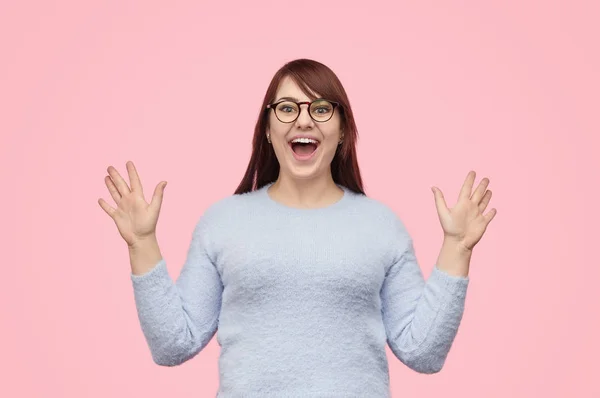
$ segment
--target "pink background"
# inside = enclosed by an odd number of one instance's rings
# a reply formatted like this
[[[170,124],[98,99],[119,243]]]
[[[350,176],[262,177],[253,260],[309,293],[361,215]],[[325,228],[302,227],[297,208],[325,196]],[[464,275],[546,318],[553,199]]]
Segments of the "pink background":
[[[251,137],[262,97],[274,72],[286,61],[304,56],[324,62],[338,74],[349,94],[359,128],[359,159],[368,194],[393,206],[411,231],[425,276],[430,275],[442,238],[430,185],[440,186],[451,206],[469,169],[491,178],[492,204],[499,212],[473,255],[465,316],[444,370],[433,376],[417,374],[400,363],[388,349],[393,397],[599,397],[600,389],[597,373],[600,354],[598,228],[600,47],[599,2],[517,1],[486,3],[476,1],[432,2],[233,2],[15,1],[0,4],[0,79],[2,252],[0,397],[212,397],[218,388],[218,346],[215,339],[193,360],[173,369],[154,365],[140,329],[133,300],[126,247],[115,226],[96,202],[100,196],[113,203],[102,181],[110,164],[126,175],[125,162],[132,159],[139,170],[148,200],[157,182],[168,180],[157,234],[172,277],[179,275],[196,219],[210,203],[234,192],[249,160]]]

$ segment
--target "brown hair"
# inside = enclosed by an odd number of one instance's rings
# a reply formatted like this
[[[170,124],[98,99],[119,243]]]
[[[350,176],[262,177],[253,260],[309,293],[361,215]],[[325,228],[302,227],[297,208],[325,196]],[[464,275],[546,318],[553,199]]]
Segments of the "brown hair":
[[[340,103],[340,107],[336,108],[340,113],[344,138],[342,144],[338,146],[331,164],[331,171],[334,182],[343,186],[357,193],[365,194],[357,160],[356,145],[358,134],[348,97],[339,79],[330,68],[319,62],[308,59],[296,59],[285,64],[274,75],[264,97],[254,132],[251,157],[246,171],[234,194],[241,194],[256,190],[277,179],[280,167],[273,148],[267,141],[266,132],[270,110],[265,107],[275,100],[275,96],[280,83],[286,77],[290,77],[310,99],[316,99],[309,91],[318,93],[323,97]]]

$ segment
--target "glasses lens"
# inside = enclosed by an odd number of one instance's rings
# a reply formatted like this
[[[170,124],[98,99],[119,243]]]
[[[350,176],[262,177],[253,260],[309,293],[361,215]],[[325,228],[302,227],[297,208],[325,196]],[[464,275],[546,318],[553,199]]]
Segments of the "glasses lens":
[[[283,122],[290,122],[296,119],[298,115],[299,111],[298,105],[293,102],[286,101],[281,103],[276,106],[275,112],[278,119]]]
[[[332,117],[333,113],[333,105],[329,101],[323,100],[317,100],[311,104],[310,109],[311,116],[318,121],[327,121]]]

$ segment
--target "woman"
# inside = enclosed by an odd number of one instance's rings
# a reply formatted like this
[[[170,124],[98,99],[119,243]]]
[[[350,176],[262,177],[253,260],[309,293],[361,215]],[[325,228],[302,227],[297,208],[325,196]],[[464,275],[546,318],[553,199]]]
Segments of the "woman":
[[[171,280],[157,243],[155,231],[166,182],[158,183],[150,204],[144,201],[140,179],[132,162],[126,162],[131,188],[111,165],[104,180],[118,208],[99,200],[101,207],[112,217],[129,248],[134,292],[140,323],[155,363],[171,367],[189,360],[204,348],[216,332],[221,349],[219,397],[314,396],[389,397],[389,378],[385,347],[386,341],[399,361],[420,373],[435,373],[441,370],[456,334],[464,309],[471,252],[495,214],[495,209],[483,214],[490,200],[489,179],[484,179],[472,193],[476,173],[469,172],[455,207],[449,210],[439,189],[433,188],[436,206],[444,234],[443,246],[431,275],[426,282],[415,257],[412,240],[401,220],[385,204],[364,195],[356,154],[357,131],[349,101],[337,76],[325,64],[303,58],[284,65],[275,75],[264,98],[254,135],[252,155],[245,175],[234,194],[210,205],[196,224],[185,264],[175,283]]]

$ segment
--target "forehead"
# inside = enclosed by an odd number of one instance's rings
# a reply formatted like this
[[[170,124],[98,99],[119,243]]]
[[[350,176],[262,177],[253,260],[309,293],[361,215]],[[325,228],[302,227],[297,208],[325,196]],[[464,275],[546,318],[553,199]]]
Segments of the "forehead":
[[[299,86],[287,75],[281,82],[276,93],[276,99],[283,97],[291,97],[296,98],[300,101],[310,100],[309,96],[301,90]],[[313,92],[309,93],[316,98],[320,97],[318,93]]]

